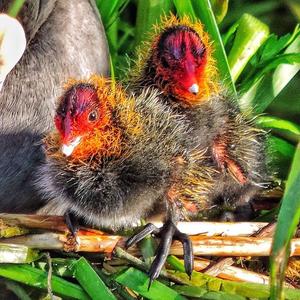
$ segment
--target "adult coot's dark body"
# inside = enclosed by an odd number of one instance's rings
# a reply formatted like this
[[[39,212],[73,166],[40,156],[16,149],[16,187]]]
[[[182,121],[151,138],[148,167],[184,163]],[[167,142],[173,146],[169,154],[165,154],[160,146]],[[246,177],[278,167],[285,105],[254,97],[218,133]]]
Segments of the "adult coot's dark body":
[[[44,159],[42,148],[41,138],[53,127],[53,119],[55,107],[55,100],[61,92],[62,84],[70,77],[85,77],[93,73],[108,74],[108,55],[107,44],[103,27],[94,1],[86,0],[47,0],[27,0],[20,13],[18,18],[24,27],[27,40],[27,45],[24,55],[16,66],[8,75],[0,94],[0,212],[28,212],[33,211],[40,206],[41,202],[33,184],[33,175],[36,169]],[[0,2],[0,12],[6,12],[11,1],[5,0]]]

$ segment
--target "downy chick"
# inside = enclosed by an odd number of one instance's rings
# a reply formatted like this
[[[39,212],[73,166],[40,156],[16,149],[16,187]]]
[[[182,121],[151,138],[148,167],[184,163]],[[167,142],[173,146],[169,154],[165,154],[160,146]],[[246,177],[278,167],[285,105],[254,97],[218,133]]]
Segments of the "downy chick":
[[[216,67],[212,55],[212,48],[208,35],[204,30],[201,22],[193,23],[186,17],[180,20],[172,16],[164,21],[162,25],[156,28],[153,39],[147,42],[139,53],[136,65],[130,75],[130,84],[132,89],[136,91],[144,87],[154,87],[163,93],[161,100],[178,113],[185,117],[192,130],[190,138],[195,141],[194,146],[204,149],[206,158],[203,167],[209,167],[217,172],[210,174],[213,182],[211,188],[206,194],[203,201],[211,204],[211,213],[199,211],[202,218],[220,218],[240,220],[248,219],[252,212],[249,201],[264,185],[266,177],[265,141],[266,137],[265,133],[254,126],[254,122],[245,113],[241,113],[235,100],[229,94],[219,81]]]
[[[102,24],[95,3],[89,0],[50,0],[46,1],[36,0],[26,0],[18,18],[23,26],[26,34],[27,46],[24,54],[19,62],[6,78],[0,94],[0,212],[32,212],[43,203],[33,185],[33,174],[44,158],[41,143],[43,135],[51,129],[55,108],[54,102],[60,92],[62,82],[71,77],[84,76],[94,73],[107,74],[108,70],[108,53],[106,40]],[[0,12],[6,12],[12,1],[0,1]]]
[[[87,224],[103,227],[114,230],[131,227],[144,218],[158,212],[158,206],[166,216],[166,222],[160,234],[168,236],[161,242],[159,253],[150,270],[150,283],[158,276],[170,247],[173,236],[185,245],[185,261],[187,272],[191,273],[193,260],[191,244],[187,236],[179,232],[176,227],[179,214],[174,212],[177,208],[173,202],[172,192],[178,192],[177,181],[182,171],[188,130],[184,122],[165,105],[160,100],[157,95],[150,90],[144,90],[136,99],[131,95],[126,95],[122,89],[107,79],[94,75],[85,81],[71,81],[59,101],[56,111],[55,120],[56,130],[45,138],[46,162],[40,169],[37,175],[37,183],[47,202],[41,213],[62,215],[71,213],[77,218],[82,218]],[[146,230],[156,231],[152,226]]]

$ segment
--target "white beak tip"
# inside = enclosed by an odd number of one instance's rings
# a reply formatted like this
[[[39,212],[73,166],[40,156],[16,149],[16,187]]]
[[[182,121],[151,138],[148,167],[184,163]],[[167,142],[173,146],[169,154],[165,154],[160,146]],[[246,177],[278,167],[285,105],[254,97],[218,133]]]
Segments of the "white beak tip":
[[[62,145],[61,150],[64,155],[68,157],[69,156],[72,154],[76,146],[80,143],[81,137],[76,137],[73,141],[69,142],[71,143],[67,145],[65,144]]]
[[[68,157],[69,156],[71,155],[75,147],[71,145],[64,145],[66,144],[62,145],[62,146],[61,150],[64,155]]]
[[[188,90],[189,92],[195,94],[193,95],[197,95],[199,91],[199,87],[198,84],[195,83],[191,85]]]

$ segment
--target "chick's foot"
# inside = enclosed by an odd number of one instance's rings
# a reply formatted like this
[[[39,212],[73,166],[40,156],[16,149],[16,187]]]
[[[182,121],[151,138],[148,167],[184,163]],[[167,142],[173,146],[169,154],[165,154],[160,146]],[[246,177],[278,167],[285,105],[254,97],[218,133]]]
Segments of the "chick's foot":
[[[193,270],[193,251],[192,244],[190,240],[188,235],[183,233],[179,231],[173,221],[169,220],[160,229],[151,223],[147,224],[142,230],[128,239],[126,243],[127,248],[140,241],[150,234],[154,234],[156,236],[160,238],[160,242],[157,249],[156,248],[155,258],[152,264],[148,273],[150,278],[149,288],[154,280],[158,277],[164,264],[165,264],[173,240],[177,240],[181,242],[183,246],[184,256],[184,262],[185,270],[190,278]]]

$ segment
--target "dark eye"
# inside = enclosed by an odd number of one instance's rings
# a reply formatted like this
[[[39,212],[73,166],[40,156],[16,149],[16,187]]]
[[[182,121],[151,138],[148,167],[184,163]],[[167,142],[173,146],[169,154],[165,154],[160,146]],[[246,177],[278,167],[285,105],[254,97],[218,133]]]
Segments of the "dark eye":
[[[90,112],[88,116],[88,120],[89,122],[93,122],[97,120],[98,119],[98,115],[97,111],[94,111]]]
[[[163,56],[162,58],[161,56],[161,61],[164,68],[169,68],[169,64],[166,58]]]
[[[192,52],[195,58],[197,57],[202,58],[204,55],[206,50],[205,47],[200,46],[202,47],[193,46],[192,48]]]

